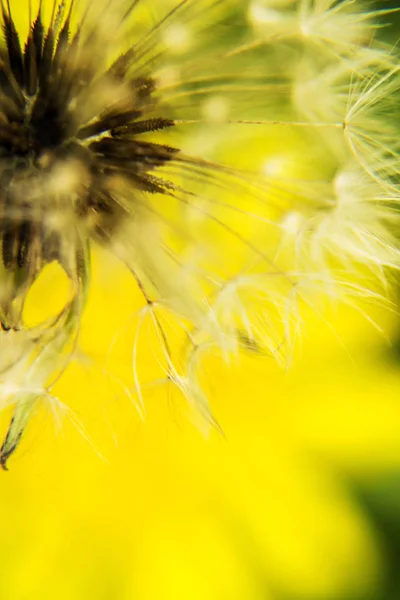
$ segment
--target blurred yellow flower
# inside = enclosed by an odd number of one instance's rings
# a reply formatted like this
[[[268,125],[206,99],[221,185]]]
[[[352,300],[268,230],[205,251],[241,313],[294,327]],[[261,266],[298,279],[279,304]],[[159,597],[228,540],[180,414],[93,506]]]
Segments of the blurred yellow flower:
[[[147,599],[210,598],[251,599],[288,597],[320,600],[369,594],[378,582],[383,567],[375,533],[347,486],[347,479],[366,481],[387,469],[400,467],[400,423],[397,394],[398,372],[378,362],[384,345],[379,334],[344,310],[329,319],[336,334],[320,319],[312,318],[308,337],[293,369],[283,373],[270,358],[243,358],[233,371],[218,356],[211,356],[204,366],[214,415],[223,424],[224,434],[212,430],[207,440],[184,418],[185,402],[157,387],[146,396],[146,419],[143,423],[122,386],[130,381],[130,343],[116,347],[116,360],[103,371],[106,350],[115,331],[125,327],[133,309],[122,292],[132,285],[129,274],[112,259],[104,280],[104,254],[94,264],[94,288],[83,324],[82,338],[87,360],[74,362],[53,392],[70,407],[62,422],[63,444],[50,420],[39,414],[2,485],[3,540],[1,593],[6,599],[80,598]],[[376,315],[387,330],[392,319]],[[104,327],[93,330],[93,322],[104,322]]]

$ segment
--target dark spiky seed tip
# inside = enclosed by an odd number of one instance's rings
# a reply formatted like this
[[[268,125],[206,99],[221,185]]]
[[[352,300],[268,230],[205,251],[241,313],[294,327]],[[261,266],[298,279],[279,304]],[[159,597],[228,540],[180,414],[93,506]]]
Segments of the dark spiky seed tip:
[[[8,431],[3,443],[0,448],[0,468],[5,471],[8,471],[7,463],[9,458],[15,451],[20,441],[23,434],[23,429],[19,429],[16,433],[13,430],[15,426],[16,418],[15,420],[15,413],[9,425]],[[14,432],[17,435],[13,435]]]
[[[107,242],[124,217],[124,212],[114,195],[110,179],[122,178],[131,185],[133,205],[136,190],[152,193],[168,193],[172,186],[156,175],[155,170],[173,159],[179,150],[162,144],[139,140],[138,136],[166,129],[176,125],[173,120],[155,116],[148,117],[150,111],[154,112],[155,102],[153,96],[156,86],[152,76],[129,76],[135,55],[130,51],[116,60],[108,70],[99,74],[95,57],[90,62],[83,57],[88,50],[77,35],[70,36],[71,11],[64,18],[64,1],[60,3],[48,28],[43,23],[40,8],[22,49],[10,9],[2,4],[3,20],[3,46],[0,50],[0,207],[1,213],[0,230],[3,267],[8,271],[19,273],[20,286],[32,281],[45,263],[55,259],[61,263],[72,262],[63,255],[61,236],[65,233],[58,229],[52,230],[46,217],[59,201],[57,194],[46,188],[45,177],[61,164],[79,164],[85,174],[85,183],[80,186],[78,199],[71,193],[69,211],[73,210],[85,236]],[[123,91],[123,97],[118,97],[113,105],[97,103],[103,86]],[[37,189],[40,184],[44,187],[40,202],[30,189]],[[94,99],[97,112],[90,111]]]

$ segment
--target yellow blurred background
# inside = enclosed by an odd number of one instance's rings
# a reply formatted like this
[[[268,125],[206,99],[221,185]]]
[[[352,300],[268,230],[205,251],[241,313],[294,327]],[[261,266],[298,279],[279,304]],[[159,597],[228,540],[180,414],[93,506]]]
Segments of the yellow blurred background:
[[[75,412],[66,411],[60,425],[47,404],[30,427],[16,456],[10,462],[10,471],[1,476],[2,535],[0,597],[12,600],[53,598],[78,599],[248,599],[303,598],[309,600],[371,598],[384,579],[386,566],[380,535],[355,493],[354,486],[370,486],[382,475],[398,472],[400,465],[400,415],[398,403],[399,370],[386,341],[362,316],[342,310],[319,318],[309,314],[305,337],[290,371],[281,370],[272,359],[247,357],[228,367],[217,356],[206,364],[212,409],[224,433],[212,429],[207,437],[188,421],[183,401],[157,385],[146,394],[146,417],[142,420],[120,382],[129,380],[130,352],[118,354],[119,377],[111,376],[101,365],[116,331],[124,331],[132,313],[132,296],[141,301],[128,274],[111,258],[100,252],[94,259],[94,283],[82,329],[83,358],[72,365],[53,392]],[[374,314],[375,319],[391,337],[397,320],[388,313]]]

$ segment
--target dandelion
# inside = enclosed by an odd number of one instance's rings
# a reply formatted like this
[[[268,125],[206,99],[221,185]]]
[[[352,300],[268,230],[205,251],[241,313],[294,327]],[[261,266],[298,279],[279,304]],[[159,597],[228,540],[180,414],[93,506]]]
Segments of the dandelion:
[[[140,411],[145,405],[139,368],[139,339],[145,326],[160,350],[155,357],[161,372],[160,378],[183,393],[208,422],[214,423],[201,382],[201,357],[208,351],[219,351],[228,360],[240,350],[286,359],[301,318],[298,305],[308,286],[362,289],[359,295],[368,295],[373,276],[386,281],[385,268],[398,268],[398,253],[392,231],[396,216],[391,205],[397,201],[398,150],[392,128],[393,104],[380,114],[378,108],[396,74],[392,53],[372,38],[385,11],[368,11],[362,3],[329,1],[272,3],[274,19],[263,30],[270,8],[255,2],[239,7],[231,1],[177,0],[160,9],[160,4],[137,0],[91,3],[73,1],[26,7],[27,33],[21,44],[16,24],[17,2],[2,3],[3,45],[0,55],[1,278],[0,313],[6,352],[1,387],[4,406],[14,403],[14,413],[0,453],[0,464],[5,468],[42,396],[52,398],[52,389],[78,351],[81,317],[90,288],[91,250],[101,245],[127,266],[143,297],[143,306],[134,316],[137,328],[132,349],[133,377],[132,391]],[[26,320],[27,298],[46,266],[56,262],[70,281],[69,292],[61,309],[32,328]],[[310,180],[301,173],[294,177],[284,168],[280,177],[261,167],[283,128],[299,138],[309,157],[311,147],[321,156]],[[328,102],[308,101],[322,91]],[[285,26],[273,31],[283,10]],[[296,158],[301,165],[303,152],[299,146]],[[367,285],[358,284],[367,271]],[[253,164],[246,170],[246,156]],[[379,167],[371,166],[379,155]]]

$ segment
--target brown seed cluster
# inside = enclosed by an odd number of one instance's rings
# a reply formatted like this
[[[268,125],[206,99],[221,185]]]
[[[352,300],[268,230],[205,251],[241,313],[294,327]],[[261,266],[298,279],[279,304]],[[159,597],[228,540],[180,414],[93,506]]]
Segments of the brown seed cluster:
[[[140,140],[140,135],[173,126],[175,121],[157,116],[148,117],[149,109],[154,110],[153,94],[156,86],[151,77],[130,75],[130,70],[135,57],[132,49],[120,56],[103,72],[99,72],[90,50],[96,31],[87,26],[71,33],[72,2],[67,15],[62,1],[56,9],[55,3],[49,26],[45,28],[40,8],[22,48],[10,8],[2,6],[4,46],[0,51],[0,169],[1,251],[4,270],[18,274],[17,295],[29,287],[43,266],[53,260],[58,260],[72,278],[76,277],[81,245],[91,238],[106,243],[126,213],[133,210],[134,192],[127,205],[120,202],[115,191],[122,182],[129,183],[131,189],[152,193],[164,193],[169,185],[154,174],[154,170],[171,159],[178,151],[167,146]],[[4,327],[13,326],[9,306],[2,306]],[[64,169],[67,181],[61,187],[60,166]],[[5,304],[13,304],[14,298],[8,297]],[[62,243],[65,236],[71,244]]]

